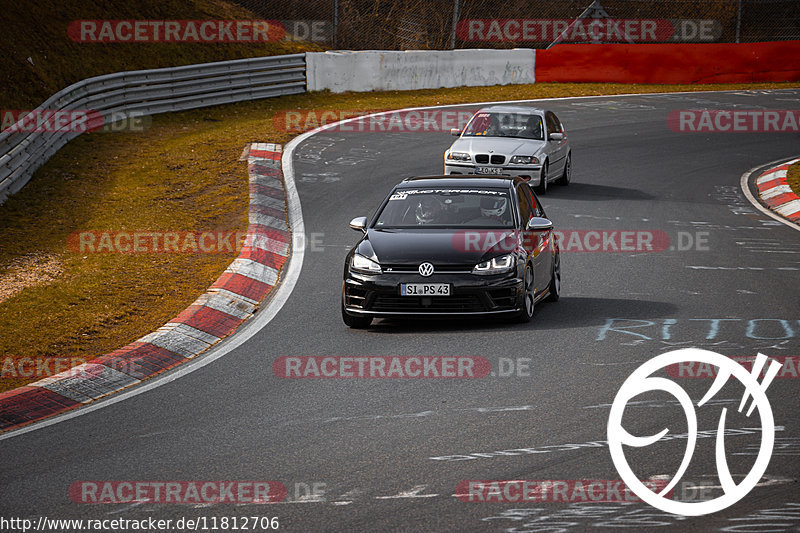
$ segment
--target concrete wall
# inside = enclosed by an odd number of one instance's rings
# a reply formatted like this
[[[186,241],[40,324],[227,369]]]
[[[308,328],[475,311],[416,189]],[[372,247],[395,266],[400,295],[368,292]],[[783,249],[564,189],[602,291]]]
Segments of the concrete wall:
[[[307,90],[312,91],[329,89],[333,92],[360,91],[408,90],[432,88],[535,83],[535,49],[489,50],[471,49],[449,51],[335,51],[316,53],[307,53]]]

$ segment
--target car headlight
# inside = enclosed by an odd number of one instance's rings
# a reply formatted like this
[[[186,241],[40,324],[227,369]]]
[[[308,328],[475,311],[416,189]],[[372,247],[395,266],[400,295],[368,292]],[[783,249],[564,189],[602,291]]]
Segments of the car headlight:
[[[514,268],[514,258],[513,254],[509,254],[500,256],[484,262],[480,263],[473,268],[472,273],[475,274],[495,274],[507,272]]]
[[[539,160],[533,156],[524,156],[516,155],[511,158],[510,163],[513,164],[538,164]]]
[[[448,160],[463,161],[471,161],[471,157],[468,153],[462,152],[449,152],[446,157]]]
[[[376,262],[362,255],[356,253],[353,256],[351,262],[351,267],[355,270],[372,273],[381,273],[381,269],[380,265]]]

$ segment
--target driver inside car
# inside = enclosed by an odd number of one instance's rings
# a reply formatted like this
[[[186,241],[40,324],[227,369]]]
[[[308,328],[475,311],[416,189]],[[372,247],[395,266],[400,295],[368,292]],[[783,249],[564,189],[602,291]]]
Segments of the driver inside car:
[[[528,118],[526,126],[524,133],[526,137],[538,140],[542,140],[543,138],[542,122],[538,116],[532,116]]]
[[[481,217],[469,221],[469,225],[474,226],[485,226],[490,227],[507,226],[510,222],[510,212],[508,208],[508,199],[505,197],[483,196],[480,201],[480,205]]]
[[[438,199],[428,196],[420,199],[415,210],[415,214],[418,225],[426,225],[439,224],[443,223],[444,213],[444,207]]]

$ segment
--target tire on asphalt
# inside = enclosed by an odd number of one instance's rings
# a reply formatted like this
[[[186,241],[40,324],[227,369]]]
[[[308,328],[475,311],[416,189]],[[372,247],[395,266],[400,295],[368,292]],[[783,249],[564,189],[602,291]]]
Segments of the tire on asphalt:
[[[548,165],[547,161],[545,161],[542,168],[541,175],[540,184],[536,188],[537,194],[541,195],[545,195],[547,191],[547,175]]]
[[[343,302],[341,307],[342,316],[344,323],[349,327],[353,329],[366,329],[371,325],[373,318],[368,316],[363,317],[359,316],[355,316],[349,315],[345,310]]]
[[[556,302],[560,299],[561,281],[561,276],[560,253],[557,253],[554,260],[553,271],[551,281],[548,289],[549,295],[547,299],[548,302]]]
[[[516,321],[520,323],[527,323],[531,321],[535,308],[535,297],[534,290],[535,288],[533,270],[531,264],[527,264],[525,270],[523,287],[524,291],[523,305],[516,317]]]

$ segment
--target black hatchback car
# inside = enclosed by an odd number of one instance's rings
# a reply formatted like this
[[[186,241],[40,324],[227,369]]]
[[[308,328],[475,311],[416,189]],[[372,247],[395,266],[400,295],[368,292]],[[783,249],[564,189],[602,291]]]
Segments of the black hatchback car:
[[[421,317],[505,315],[526,323],[532,318],[535,305],[545,298],[553,302],[559,299],[561,271],[559,250],[551,223],[533,191],[521,177],[450,176],[411,177],[397,185],[381,204],[371,221],[364,217],[352,219],[350,227],[364,234],[346,257],[342,295],[342,314],[345,324],[354,328],[366,328],[375,317]]]

